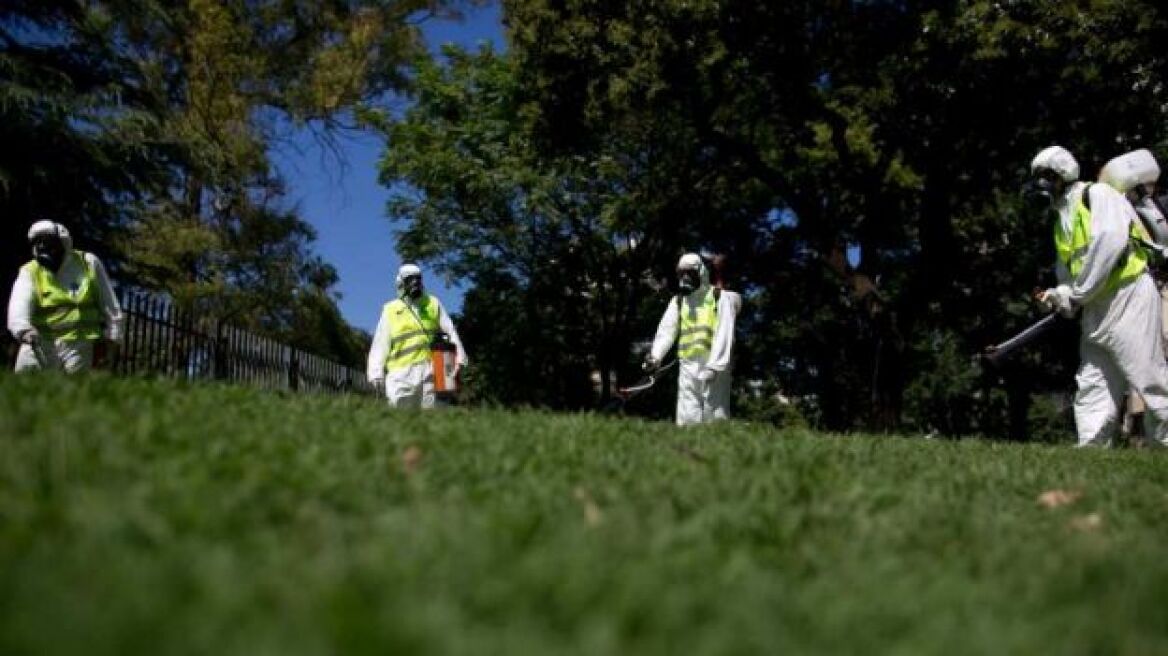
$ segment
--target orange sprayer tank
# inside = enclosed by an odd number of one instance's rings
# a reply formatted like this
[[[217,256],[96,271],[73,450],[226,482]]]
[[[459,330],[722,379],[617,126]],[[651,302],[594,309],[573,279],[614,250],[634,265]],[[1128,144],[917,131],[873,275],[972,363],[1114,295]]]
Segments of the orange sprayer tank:
[[[457,366],[457,349],[448,339],[445,335],[439,335],[431,345],[431,357],[433,373],[434,389],[436,393],[453,393],[457,391],[457,380],[455,374]]]

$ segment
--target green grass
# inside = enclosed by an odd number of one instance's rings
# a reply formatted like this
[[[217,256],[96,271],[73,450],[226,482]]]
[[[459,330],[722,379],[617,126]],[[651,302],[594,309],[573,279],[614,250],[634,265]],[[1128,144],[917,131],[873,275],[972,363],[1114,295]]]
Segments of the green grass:
[[[909,653],[986,654],[1166,653],[1168,646],[1168,459],[1159,453],[904,439],[828,437],[733,424],[682,431],[669,425],[591,416],[492,411],[394,412],[368,400],[291,397],[223,387],[191,387],[147,381],[0,376],[0,654],[355,654],[420,653],[506,654]],[[1081,492],[1078,502],[1051,510],[1035,502],[1041,492],[1058,488]],[[1075,527],[1094,513],[1098,526]]]

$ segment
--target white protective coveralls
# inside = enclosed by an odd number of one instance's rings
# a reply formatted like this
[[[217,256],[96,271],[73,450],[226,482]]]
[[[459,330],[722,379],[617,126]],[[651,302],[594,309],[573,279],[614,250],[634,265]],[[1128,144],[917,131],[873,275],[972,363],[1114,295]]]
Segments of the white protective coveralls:
[[[717,302],[717,321],[709,354],[692,359],[679,358],[678,391],[676,414],[676,425],[684,426],[728,418],[731,395],[732,365],[735,319],[741,307],[741,297],[737,293],[721,290]],[[695,313],[710,289],[709,274],[700,257],[693,253],[682,256],[677,269],[696,267],[700,272],[700,283],[693,292],[671,299],[660,321],[649,355],[653,362],[660,363],[677,340],[680,327],[681,312]]]
[[[377,387],[383,387],[390,406],[398,408],[432,408],[435,404],[434,375],[432,362],[428,359],[393,371],[386,371],[386,362],[391,350],[393,339],[390,323],[383,311],[375,332],[367,362],[367,380]],[[459,370],[467,364],[467,355],[452,320],[437,297],[429,296],[430,303],[436,304],[440,330],[444,332],[456,349],[456,360]],[[399,298],[413,309],[418,301],[410,297],[402,287],[407,277],[422,275],[420,269],[414,264],[404,264],[399,270],[395,282]],[[420,290],[421,298],[426,298],[425,292]]]
[[[1090,240],[1079,275],[1073,278],[1062,261],[1055,263],[1059,286],[1044,293],[1052,305],[1066,316],[1081,308],[1080,366],[1076,375],[1077,390],[1074,407],[1079,446],[1110,446],[1117,427],[1118,412],[1124,393],[1130,389],[1141,393],[1148,407],[1149,434],[1160,445],[1168,446],[1168,368],[1160,348],[1161,318],[1160,295],[1148,271],[1113,291],[1106,290],[1108,278],[1133,246],[1130,240],[1131,222],[1139,220],[1129,202],[1117,190],[1098,182],[1089,186]],[[1058,172],[1067,183],[1064,192],[1053,200],[1063,230],[1070,230],[1077,205],[1088,185],[1074,181],[1078,176],[1078,165],[1064,149],[1053,147],[1042,151],[1032,164],[1032,170],[1047,168]]]
[[[8,304],[7,329],[21,343],[14,368],[17,372],[41,369],[61,370],[67,373],[73,373],[89,369],[93,364],[94,340],[51,340],[40,334],[39,350],[27,343],[26,335],[31,331],[36,334],[32,319],[37,308],[36,287],[32,274],[22,267],[14,283]],[[103,338],[112,342],[121,343],[124,317],[108,276],[100,260],[93,254],[77,251],[93,271],[97,282],[97,297],[104,320],[102,328]],[[29,242],[42,235],[57,235],[64,246],[64,258],[54,277],[67,289],[77,290],[86,274],[85,267],[75,258],[71,235],[65,226],[49,221],[38,221],[31,226],[28,235]]]
[[[1159,285],[1161,298],[1161,344],[1165,357],[1168,358],[1168,284],[1162,283]]]

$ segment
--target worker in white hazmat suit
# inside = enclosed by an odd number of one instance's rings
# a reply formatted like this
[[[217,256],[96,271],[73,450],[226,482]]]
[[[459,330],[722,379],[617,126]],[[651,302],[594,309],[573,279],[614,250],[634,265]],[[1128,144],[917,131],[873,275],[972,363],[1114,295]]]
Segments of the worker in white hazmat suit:
[[[74,249],[71,235],[64,225],[43,219],[33,224],[26,235],[32,248],[33,259],[21,267],[13,286],[8,305],[7,328],[21,344],[15,367],[17,372],[42,369],[74,373],[87,370],[94,365],[95,346],[104,339],[111,352],[121,340],[124,316],[103,265],[95,255]]]
[[[731,360],[734,341],[734,322],[742,300],[736,294],[711,287],[707,270],[699,254],[689,253],[681,257],[677,266],[679,293],[668,305],[661,319],[653,342],[643,368],[650,373],[659,369],[663,358],[677,342],[679,365],[676,423],[681,426],[728,418],[731,392]]]
[[[390,405],[401,408],[432,408],[435,403],[435,374],[431,355],[438,342],[445,340],[454,346],[456,353],[456,366],[450,377],[456,377],[458,369],[466,365],[467,356],[452,320],[439,300],[423,290],[422,271],[416,265],[407,263],[400,267],[395,280],[398,297],[384,305],[373,339],[367,362],[367,378],[377,388],[383,388]]]
[[[1168,358],[1168,218],[1164,199],[1157,196],[1157,183],[1160,176],[1160,168],[1151,152],[1145,149],[1139,149],[1114,158],[1100,170],[1099,180],[1123,193],[1141,219],[1151,241],[1146,247],[1151,257],[1149,264],[1152,268],[1153,278],[1161,292],[1161,343]]]
[[[1160,175],[1160,168],[1151,152],[1145,149],[1138,149],[1113,158],[1101,169],[1098,180],[1119,191],[1131,204],[1137,215],[1149,241],[1142,241],[1144,235],[1140,235],[1140,244],[1147,252],[1151,271],[1161,295],[1161,347],[1165,350],[1168,339],[1164,332],[1168,318],[1168,303],[1166,303],[1164,282],[1165,264],[1168,260],[1168,220],[1165,216],[1163,201],[1156,196],[1156,185]],[[1146,407],[1141,396],[1136,392],[1129,390],[1121,431],[1124,437],[1131,440],[1141,436]]]
[[[725,362],[723,369],[725,375],[714,375],[709,397],[712,419],[729,419],[729,407],[732,395],[732,363],[735,327],[736,319],[742,307],[742,298],[740,294],[725,288],[728,268],[725,255],[713,254],[709,259],[710,264],[708,268],[711,284],[715,290],[715,297],[719,305],[719,331],[726,331],[721,334],[716,333],[710,359],[716,368]]]
[[[1081,313],[1080,366],[1076,375],[1077,390],[1074,407],[1079,446],[1110,446],[1116,430],[1119,406],[1129,388],[1144,396],[1152,425],[1149,434],[1157,442],[1168,447],[1168,368],[1160,349],[1160,297],[1147,268],[1148,255],[1132,238],[1146,236],[1132,207],[1120,193],[1106,184],[1079,183],[1079,166],[1069,151],[1054,145],[1040,152],[1030,164],[1033,181],[1038,194],[1048,199],[1057,216],[1054,227],[1058,286],[1038,294],[1040,304],[1067,317]]]

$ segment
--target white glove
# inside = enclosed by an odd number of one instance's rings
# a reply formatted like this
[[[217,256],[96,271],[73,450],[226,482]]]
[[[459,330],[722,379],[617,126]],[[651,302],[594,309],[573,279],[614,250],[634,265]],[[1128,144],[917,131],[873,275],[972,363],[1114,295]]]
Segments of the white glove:
[[[1065,318],[1072,318],[1076,310],[1071,301],[1071,288],[1067,285],[1060,285],[1056,287],[1048,289],[1038,295],[1037,300],[1040,306],[1047,311],[1056,311]]]
[[[715,370],[708,368],[704,368],[699,371],[697,377],[699,381],[705,382],[709,382],[714,379],[718,372]]]
[[[33,327],[22,332],[19,337],[19,341],[24,344],[31,346],[37,345],[40,341],[39,332]]]

